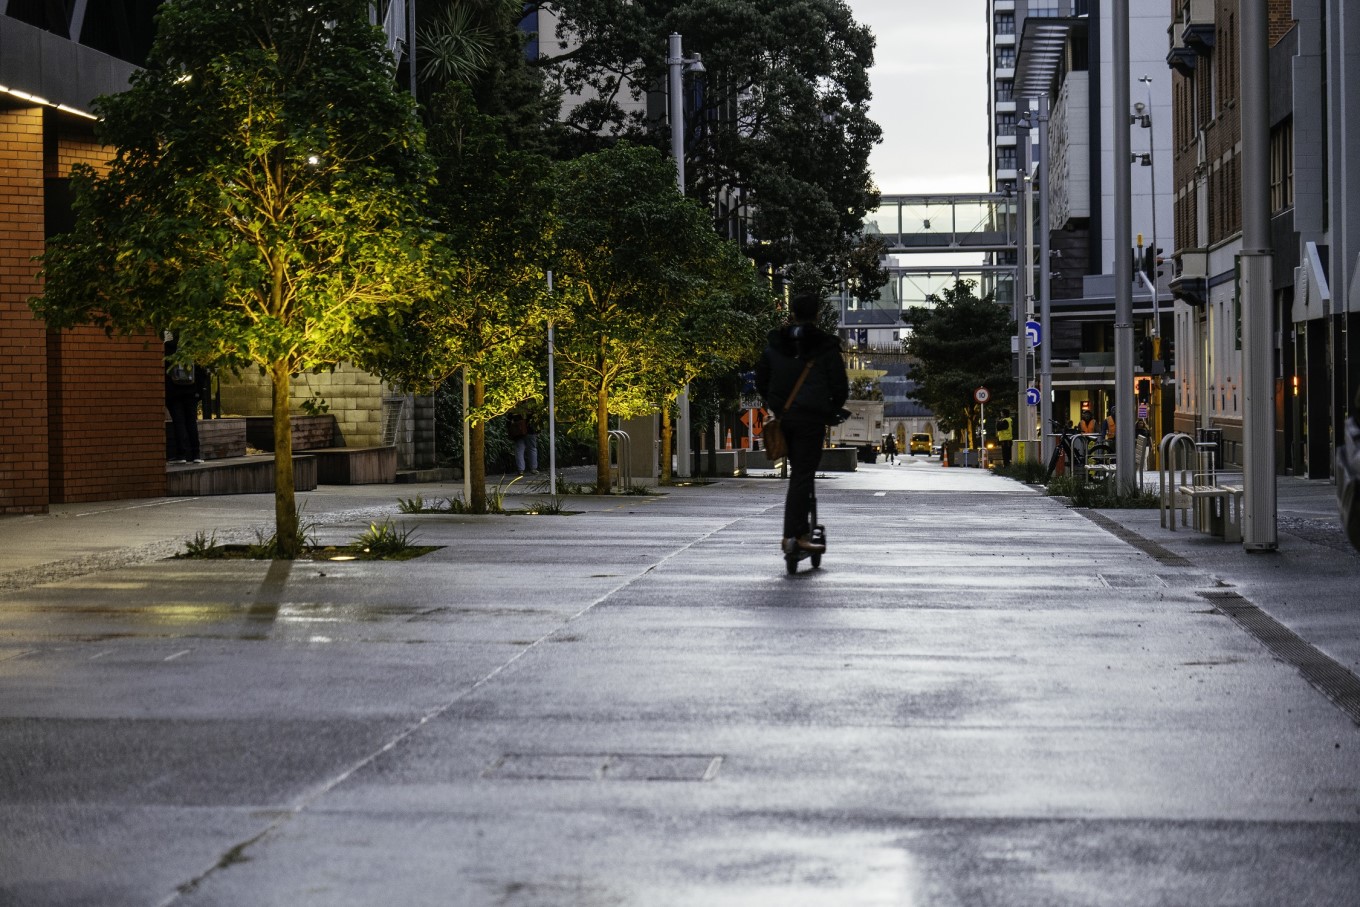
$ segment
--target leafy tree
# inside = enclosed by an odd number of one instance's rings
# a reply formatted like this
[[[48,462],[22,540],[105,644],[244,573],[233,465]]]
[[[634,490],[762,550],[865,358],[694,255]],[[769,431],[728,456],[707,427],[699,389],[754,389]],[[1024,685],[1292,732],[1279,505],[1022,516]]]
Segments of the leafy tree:
[[[682,198],[675,190],[673,168],[655,150],[624,145],[557,165],[553,177],[555,206],[554,258],[559,290],[557,360],[562,368],[560,401],[595,422],[598,448],[597,487],[608,488],[608,415],[635,416],[654,411],[667,388],[679,388],[687,374],[686,362],[674,356],[676,338],[681,335],[687,304],[699,298],[714,280],[714,236],[708,215],[695,202]]]
[[[1010,343],[1015,327],[1008,313],[996,304],[991,294],[979,299],[975,292],[977,281],[961,279],[941,291],[935,307],[914,306],[905,311],[902,319],[912,326],[903,347],[915,361],[912,373],[917,388],[909,395],[933,411],[943,431],[964,430],[972,443],[978,410],[973,397],[977,387],[987,387],[996,398],[1012,399],[1017,389],[1012,373]]]
[[[273,383],[276,537],[280,557],[295,557],[301,546],[294,492],[288,386],[293,375],[349,359],[364,365],[392,352],[393,329],[405,305],[427,283],[419,209],[430,171],[412,101],[397,89],[381,32],[369,25],[367,0],[171,0],[162,6],[147,69],[136,76],[129,91],[98,100],[101,139],[117,151],[109,173],[102,179],[86,168],[74,173],[76,228],[52,242],[43,261],[47,289],[33,309],[55,327],[91,322],[127,334],[169,328],[180,337],[179,356],[212,365],[262,367]]]
[[[669,148],[669,125],[636,111],[643,92],[664,83],[668,34],[683,33],[687,52],[701,52],[706,72],[690,96],[696,107],[688,128],[688,194],[705,202],[732,236],[741,237],[748,255],[773,272],[793,262],[812,262],[829,279],[840,280],[864,215],[879,199],[868,170],[868,156],[882,132],[868,116],[874,37],[868,28],[857,23],[844,0],[551,0],[542,0],[560,15],[557,47],[544,35],[542,64],[565,90],[580,99],[564,115],[582,145],[646,134],[657,147]]]
[[[678,364],[682,383],[663,386],[661,396],[661,479],[664,484],[671,480],[671,462],[673,446],[672,412],[682,387],[704,378],[717,378],[731,374],[755,361],[763,346],[767,332],[779,324],[780,314],[767,282],[733,244],[710,233],[703,238],[707,246],[698,265],[706,279],[696,292],[675,301],[683,314],[669,338],[666,355]]]
[[[545,178],[550,163],[534,154],[510,150],[501,131],[503,122],[480,113],[467,86],[454,81],[442,89],[431,110],[430,144],[438,163],[438,181],[430,196],[441,231],[434,250],[439,286],[408,322],[404,354],[394,358],[394,375],[410,386],[425,387],[439,383],[461,369],[469,388],[469,448],[471,509],[485,511],[486,422],[507,412],[522,400],[542,397],[542,380],[535,351],[543,345],[547,319],[544,262],[551,241],[546,230],[550,201]]]

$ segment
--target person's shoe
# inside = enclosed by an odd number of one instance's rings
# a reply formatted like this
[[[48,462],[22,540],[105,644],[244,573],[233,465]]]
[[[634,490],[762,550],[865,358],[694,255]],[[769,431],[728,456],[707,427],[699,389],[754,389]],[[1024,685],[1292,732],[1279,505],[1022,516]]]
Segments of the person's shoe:
[[[184,464],[186,461],[183,459],[174,458],[176,459],[170,459],[167,461],[169,465],[173,465]]]
[[[205,462],[203,458],[194,458],[191,462],[195,464],[201,464]]]
[[[811,537],[805,535],[795,540],[797,547],[804,552],[811,554],[817,554],[824,553],[826,548],[825,544],[814,541]]]

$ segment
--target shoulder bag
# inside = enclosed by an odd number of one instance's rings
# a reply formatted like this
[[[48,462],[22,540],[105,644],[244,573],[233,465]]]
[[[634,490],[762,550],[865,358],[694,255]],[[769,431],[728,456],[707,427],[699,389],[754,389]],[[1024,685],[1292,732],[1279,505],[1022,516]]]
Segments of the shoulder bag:
[[[785,458],[787,454],[787,442],[777,417],[772,417],[764,422],[762,429],[762,437],[767,458],[773,461]],[[787,400],[784,409],[784,413],[790,409],[815,360],[809,360],[804,367]]]

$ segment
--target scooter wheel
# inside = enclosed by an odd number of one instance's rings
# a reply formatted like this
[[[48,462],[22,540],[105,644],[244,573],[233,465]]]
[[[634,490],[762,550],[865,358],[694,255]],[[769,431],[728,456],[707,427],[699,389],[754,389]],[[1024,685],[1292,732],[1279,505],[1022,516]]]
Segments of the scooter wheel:
[[[798,555],[789,555],[785,557],[787,573],[791,575],[796,573],[799,560]]]
[[[811,566],[815,569],[820,568],[822,556],[821,554],[812,554],[810,556]]]

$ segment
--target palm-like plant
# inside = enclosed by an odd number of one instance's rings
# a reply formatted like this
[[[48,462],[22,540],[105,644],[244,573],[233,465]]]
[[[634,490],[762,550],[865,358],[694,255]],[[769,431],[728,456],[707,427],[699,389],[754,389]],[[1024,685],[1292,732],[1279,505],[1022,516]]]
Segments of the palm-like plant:
[[[497,35],[521,14],[522,0],[451,0],[435,14],[429,25],[418,30],[417,37],[423,62],[420,68],[421,78],[430,83],[470,82],[488,68],[495,58]]]

